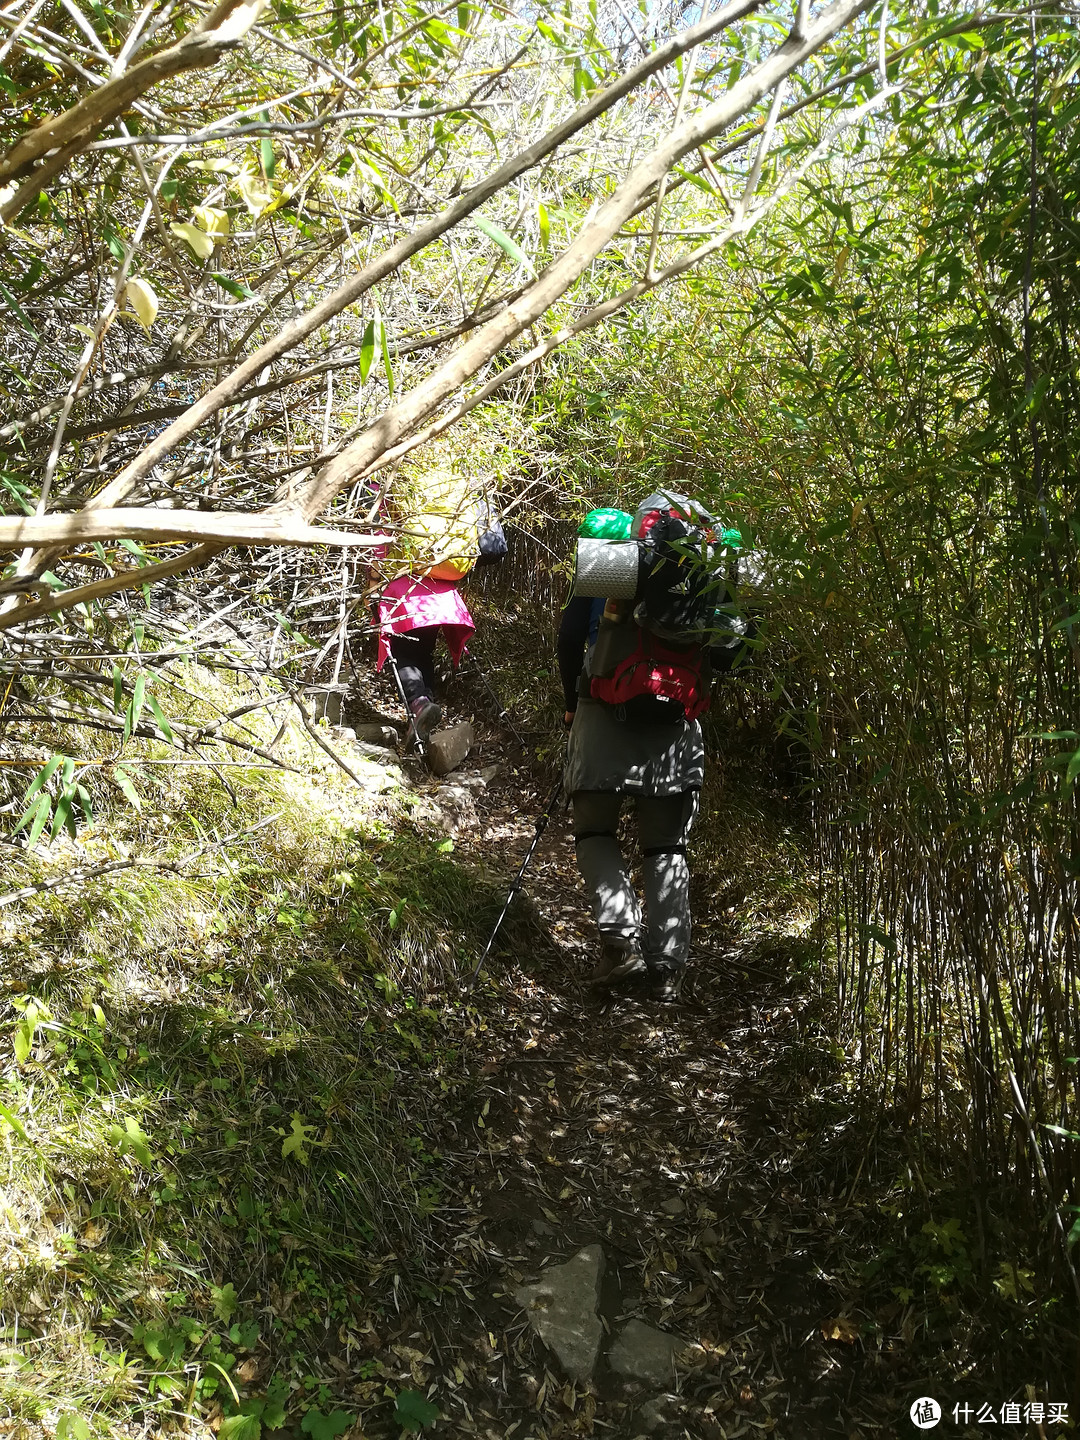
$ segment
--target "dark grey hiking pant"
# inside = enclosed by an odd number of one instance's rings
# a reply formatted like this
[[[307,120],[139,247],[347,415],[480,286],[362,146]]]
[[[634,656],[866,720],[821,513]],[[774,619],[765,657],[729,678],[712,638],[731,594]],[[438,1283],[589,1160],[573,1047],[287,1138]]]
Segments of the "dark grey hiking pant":
[[[603,939],[628,939],[652,967],[680,967],[687,962],[690,942],[689,870],[685,843],[697,812],[698,792],[692,791],[660,796],[639,795],[628,797],[618,793],[580,790],[573,794],[573,824],[578,864],[592,903],[594,917]],[[640,901],[631,883],[616,834],[621,808],[627,797],[634,800],[644,879],[645,921],[643,926]]]

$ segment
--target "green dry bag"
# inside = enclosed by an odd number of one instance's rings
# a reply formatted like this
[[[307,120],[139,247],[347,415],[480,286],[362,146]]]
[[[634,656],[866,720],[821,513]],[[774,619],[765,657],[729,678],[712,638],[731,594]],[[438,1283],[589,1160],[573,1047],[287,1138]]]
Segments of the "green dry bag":
[[[626,512],[613,508],[601,508],[590,511],[579,527],[578,533],[582,538],[617,540],[626,540],[630,538],[631,516]]]

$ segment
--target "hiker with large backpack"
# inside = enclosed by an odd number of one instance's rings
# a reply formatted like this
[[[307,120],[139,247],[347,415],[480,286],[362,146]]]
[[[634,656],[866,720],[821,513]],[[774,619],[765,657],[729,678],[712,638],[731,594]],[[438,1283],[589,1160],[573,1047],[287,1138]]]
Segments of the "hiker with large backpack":
[[[502,560],[508,551],[502,527],[488,499],[477,494],[474,486],[457,476],[447,475],[427,479],[422,493],[407,502],[400,529],[399,563],[410,568],[383,586],[378,602],[378,670],[390,655],[409,714],[412,732],[423,744],[443,713],[435,698],[435,651],[440,631],[456,668],[475,625],[459,589],[462,581],[475,565]]]
[[[571,801],[577,858],[600,934],[601,951],[591,982],[599,987],[646,979],[656,1000],[676,1000],[690,950],[688,841],[704,778],[704,748],[699,718],[708,707],[713,653],[731,639],[731,562],[739,539],[734,531],[717,533],[712,516],[695,502],[672,492],[657,492],[642,502],[632,518],[619,511],[593,511],[578,540],[573,593],[560,622],[558,654],[569,737],[564,780]],[[645,917],[615,833],[626,798],[634,798],[643,869]]]

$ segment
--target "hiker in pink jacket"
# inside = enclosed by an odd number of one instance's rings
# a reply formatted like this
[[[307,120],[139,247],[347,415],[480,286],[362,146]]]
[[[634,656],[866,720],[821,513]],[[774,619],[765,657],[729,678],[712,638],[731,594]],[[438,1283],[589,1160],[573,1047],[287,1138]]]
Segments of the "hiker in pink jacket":
[[[423,742],[441,717],[442,709],[434,700],[434,651],[441,628],[454,665],[458,664],[475,626],[459,590],[459,582],[406,575],[390,581],[383,590],[379,602],[379,638],[377,668],[381,669],[389,652],[393,656],[417,736]]]

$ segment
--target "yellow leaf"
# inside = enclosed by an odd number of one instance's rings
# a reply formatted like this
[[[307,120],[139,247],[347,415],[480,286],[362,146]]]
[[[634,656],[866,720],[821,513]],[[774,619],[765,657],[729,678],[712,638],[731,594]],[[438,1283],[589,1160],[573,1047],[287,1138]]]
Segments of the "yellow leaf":
[[[157,317],[159,304],[156,294],[147,281],[136,277],[128,280],[125,289],[125,298],[143,326],[148,332]]]
[[[79,333],[89,340],[96,340],[98,334],[93,327],[79,322],[73,322],[73,328]]]
[[[249,173],[245,173],[238,176],[235,182],[244,203],[251,215],[257,218],[273,201],[273,193],[258,176]]]
[[[181,239],[185,241],[199,259],[206,259],[213,253],[214,243],[206,233],[191,223],[170,222],[170,230]]]
[[[190,160],[185,164],[187,168],[206,173],[214,173],[236,175],[239,171],[239,167],[225,159],[212,159],[208,160]]]
[[[821,1333],[824,1340],[836,1340],[846,1344],[853,1344],[859,1337],[859,1327],[848,1318],[843,1315],[834,1320],[827,1322],[821,1326]]]
[[[228,214],[225,210],[211,206],[202,206],[195,209],[193,213],[195,219],[203,230],[215,240],[227,237],[230,232],[230,222]]]

